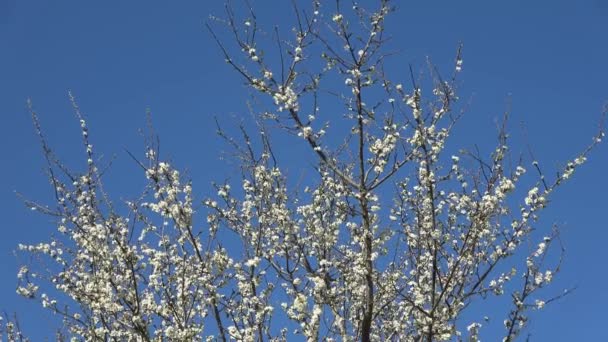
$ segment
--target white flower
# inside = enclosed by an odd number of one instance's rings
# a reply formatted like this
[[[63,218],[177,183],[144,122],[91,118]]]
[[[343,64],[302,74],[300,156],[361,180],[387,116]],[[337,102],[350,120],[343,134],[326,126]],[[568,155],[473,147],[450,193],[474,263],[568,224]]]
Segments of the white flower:
[[[305,296],[303,294],[299,293],[296,297],[293,304],[293,309],[297,312],[305,312],[307,307],[307,300]]]
[[[304,126],[306,127],[302,127],[302,130],[299,134],[298,132],[298,136],[300,136],[306,139],[312,136],[313,130],[310,126]]]
[[[258,266],[260,262],[260,258],[259,257],[255,257],[248,260],[244,263],[245,266],[250,267],[256,267]]]
[[[456,72],[460,72],[462,69],[463,60],[460,58],[458,58],[456,62]]]
[[[545,302],[541,300],[536,300],[535,303],[537,309],[541,309],[545,306]]]

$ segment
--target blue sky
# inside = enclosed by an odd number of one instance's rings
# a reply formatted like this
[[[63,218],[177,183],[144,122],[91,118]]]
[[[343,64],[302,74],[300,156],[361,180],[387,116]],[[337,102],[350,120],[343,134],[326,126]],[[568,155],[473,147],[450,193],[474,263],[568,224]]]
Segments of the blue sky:
[[[18,313],[26,330],[39,339],[53,333],[48,313],[14,294],[18,261],[12,253],[18,243],[45,240],[54,230],[50,219],[27,210],[14,191],[41,202],[50,201],[52,193],[43,171],[44,161],[24,102],[31,97],[50,143],[58,155],[70,166],[83,167],[78,124],[71,110],[66,92],[71,88],[89,121],[94,148],[108,160],[116,158],[108,177],[116,199],[125,198],[141,190],[143,177],[123,149],[139,153],[143,145],[138,129],[145,127],[145,112],[149,108],[161,140],[161,152],[193,177],[196,190],[202,195],[211,193],[210,182],[237,176],[233,167],[219,159],[223,146],[215,135],[214,116],[226,121],[248,119],[245,103],[249,95],[238,76],[227,66],[202,24],[212,14],[222,14],[223,1],[109,1],[99,2],[67,1],[0,0],[0,201],[2,239],[0,243],[0,310]],[[603,106],[608,100],[608,43],[608,3],[602,0],[481,2],[399,1],[399,9],[388,22],[393,47],[400,49],[392,79],[408,82],[407,64],[422,65],[427,55],[439,64],[452,62],[458,42],[464,42],[464,67],[460,97],[472,101],[451,142],[460,147],[494,144],[495,120],[510,107],[512,140],[524,144],[523,125],[528,133],[527,139],[545,170],[552,170],[591,142]],[[554,284],[555,291],[578,285],[577,291],[534,317],[529,330],[534,341],[608,340],[605,323],[608,304],[607,229],[604,215],[608,205],[608,146],[602,145],[591,155],[589,163],[575,173],[574,179],[559,190],[540,224],[560,223],[567,253],[563,270]],[[288,17],[280,15],[288,10],[287,1],[254,0],[261,22],[289,27]],[[288,167],[292,161],[286,152],[283,161]]]

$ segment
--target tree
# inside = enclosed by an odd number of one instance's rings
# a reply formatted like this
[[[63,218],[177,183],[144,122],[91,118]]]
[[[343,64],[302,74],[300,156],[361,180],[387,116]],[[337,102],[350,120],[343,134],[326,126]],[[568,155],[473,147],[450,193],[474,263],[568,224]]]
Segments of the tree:
[[[253,9],[242,18],[228,6],[226,18],[207,25],[228,63],[260,97],[262,112],[256,121],[261,134],[252,136],[244,125],[238,138],[218,126],[218,132],[234,150],[234,158],[240,162],[243,177],[239,184],[215,184],[217,195],[203,201],[204,210],[198,209],[191,184],[174,167],[161,158],[155,136],[148,137],[145,158],[132,156],[150,182],[145,192],[119,209],[103,189],[103,168],[96,160],[85,119],[71,96],[81,126],[87,169],[79,174],[68,169],[55,156],[45,140],[35,112],[31,109],[36,131],[40,137],[56,199],[54,207],[28,202],[31,207],[57,218],[58,235],[45,243],[18,246],[25,253],[43,257],[50,265],[23,266],[20,271],[18,292],[63,317],[65,330],[60,335],[82,340],[192,340],[205,338],[223,340],[282,340],[303,335],[309,340],[393,340],[420,341],[477,339],[482,320],[466,321],[462,315],[472,303],[491,296],[509,296],[513,305],[505,320],[505,342],[514,340],[526,325],[529,309],[539,309],[562,295],[542,297],[537,292],[549,284],[560,267],[559,231],[544,229],[529,255],[522,245],[536,237],[534,224],[553,191],[573,174],[604,135],[602,127],[593,142],[553,177],[545,177],[538,162],[512,158],[507,145],[506,116],[499,130],[497,146],[487,158],[477,151],[450,154],[445,144],[461,113],[456,94],[462,63],[462,47],[458,47],[451,74],[447,79],[430,61],[426,73],[409,68],[411,86],[394,83],[384,65],[389,56],[384,21],[393,10],[388,0],[380,0],[374,10],[337,3],[330,9],[313,0],[311,9],[302,10],[294,5],[295,23],[291,39],[284,39],[278,30],[267,32],[259,27]],[[282,131],[307,144],[318,161],[314,167],[317,177],[296,190],[287,180],[274,153],[271,132]],[[226,26],[235,39],[232,45],[215,35],[217,24]],[[533,184],[518,191],[528,168],[535,172]],[[343,115],[324,112],[321,106],[332,100]],[[550,246],[557,246],[557,255],[549,255]]]

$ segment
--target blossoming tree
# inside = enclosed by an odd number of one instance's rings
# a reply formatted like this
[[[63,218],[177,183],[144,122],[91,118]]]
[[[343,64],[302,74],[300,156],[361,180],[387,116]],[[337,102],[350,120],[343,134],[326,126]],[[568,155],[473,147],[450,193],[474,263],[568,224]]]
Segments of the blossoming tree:
[[[388,0],[378,0],[375,9],[312,2],[312,8],[294,8],[295,25],[287,38],[259,27],[253,10],[242,17],[227,7],[227,18],[214,20],[208,27],[227,63],[242,76],[248,86],[270,107],[259,116],[259,140],[242,129],[242,139],[218,131],[235,150],[243,171],[241,182],[214,185],[218,194],[203,201],[204,208],[198,210],[191,185],[174,167],[162,159],[154,139],[149,139],[145,157],[132,156],[149,182],[146,192],[119,208],[105,191],[86,122],[72,97],[81,128],[88,168],[79,174],[69,170],[52,154],[32,109],[36,129],[41,139],[56,202],[52,207],[28,202],[31,207],[57,218],[57,235],[43,243],[18,246],[21,251],[48,262],[22,266],[18,276],[18,293],[41,304],[63,318],[64,327],[57,338],[93,341],[176,341],[207,340],[280,341],[304,337],[308,340],[377,341],[391,340],[418,341],[477,340],[484,319],[463,319],[463,313],[473,302],[507,295],[513,307],[504,317],[504,341],[513,341],[526,325],[529,309],[539,309],[560,296],[540,297],[537,291],[549,284],[560,266],[558,231],[544,228],[531,251],[524,243],[538,237],[533,233],[536,219],[554,190],[570,176],[604,135],[601,129],[593,142],[553,177],[544,177],[538,162],[511,161],[504,124],[498,132],[498,144],[489,156],[464,150],[453,156],[444,147],[461,113],[456,107],[457,76],[464,65],[460,47],[447,79],[429,62],[428,72],[418,74],[410,66],[408,86],[391,80],[383,62],[387,59],[385,20],[393,10]],[[285,131],[309,147],[317,177],[299,191],[291,188],[275,155],[268,126]],[[221,40],[214,32],[223,24],[235,40]],[[3,325],[6,333],[16,339],[18,327],[11,323]],[[516,191],[521,178],[527,177],[531,186]],[[548,257],[548,250],[558,242],[557,257]],[[325,112],[320,104],[327,105],[334,113]]]

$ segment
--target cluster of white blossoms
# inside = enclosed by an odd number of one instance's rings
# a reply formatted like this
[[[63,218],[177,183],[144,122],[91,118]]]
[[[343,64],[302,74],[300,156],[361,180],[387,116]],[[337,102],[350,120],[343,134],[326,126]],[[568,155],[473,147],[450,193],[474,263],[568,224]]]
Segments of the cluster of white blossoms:
[[[224,276],[224,270],[232,263],[223,250],[204,251],[199,239],[192,231],[192,187],[181,183],[179,172],[167,163],[156,161],[156,153],[146,153],[151,166],[144,173],[150,181],[150,201],[127,202],[130,213],[124,216],[116,214],[104,192],[95,166],[90,167],[87,173],[74,179],[71,184],[63,182],[58,178],[51,179],[57,190],[58,210],[52,214],[60,217],[57,230],[62,234],[47,243],[20,246],[21,251],[46,256],[56,265],[35,274],[26,267],[21,268],[18,278],[20,283],[17,293],[30,298],[37,298],[44,307],[64,317],[66,331],[74,341],[114,339],[121,340],[167,340],[180,341],[189,340],[203,333],[203,321],[208,315],[211,300],[218,295],[216,285]],[[47,281],[53,286],[38,294],[39,286],[33,283]],[[66,305],[58,301],[57,293],[62,293],[61,298],[69,298],[78,305]]]
[[[9,342],[29,342],[27,335],[23,333],[20,326],[16,316],[12,318],[5,314],[0,316],[0,336],[3,340]]]
[[[396,147],[398,141],[400,137],[400,134],[397,129],[397,124],[392,124],[394,125],[384,127],[385,134],[383,138],[378,138],[369,146],[369,150],[373,156],[369,161],[373,166],[374,172],[378,173],[382,173],[384,169],[388,162],[388,158]]]
[[[290,86],[284,87],[280,86],[277,92],[275,92],[273,98],[275,103],[278,107],[278,111],[288,110],[292,110],[297,112],[299,109],[298,96],[294,90]]]
[[[246,52],[251,59],[252,61],[257,62],[259,61],[259,56],[257,53],[256,49],[252,47],[248,47],[247,49],[246,47]]]
[[[584,162],[591,147],[567,164],[551,184],[543,175],[537,162],[531,164],[539,176],[527,174],[522,162],[511,166],[505,132],[499,132],[499,144],[487,157],[463,150],[447,155],[446,144],[458,116],[455,78],[446,83],[433,67],[429,83],[412,79],[412,88],[392,83],[384,67],[384,19],[393,9],[388,0],[381,0],[375,12],[353,5],[351,23],[348,9],[338,8],[339,14],[320,15],[321,3],[313,2],[313,18],[301,14],[293,42],[276,41],[283,52],[280,65],[267,65],[252,32],[241,35],[233,25],[238,51],[248,67],[235,63],[227,47],[219,43],[228,63],[280,114],[262,116],[296,137],[295,143],[307,145],[315,158],[314,175],[293,184],[281,165],[281,149],[273,149],[266,130],[259,145],[245,133],[242,147],[236,139],[228,139],[237,151],[242,179],[215,185],[211,196],[197,202],[192,186],[172,164],[159,159],[157,145],[148,146],[141,168],[149,183],[142,195],[126,202],[126,209],[112,203],[104,190],[85,121],[78,111],[86,155],[85,173],[69,173],[53,156],[43,140],[57,202],[56,209],[32,204],[33,208],[57,217],[58,236],[39,243],[18,246],[21,251],[49,261],[50,266],[38,270],[32,265],[19,268],[17,293],[35,300],[64,319],[67,334],[75,341],[230,341],[284,341],[304,338],[308,341],[420,341],[479,340],[489,325],[464,320],[462,314],[476,299],[507,295],[513,304],[505,322],[505,341],[514,341],[529,319],[527,311],[540,309],[555,299],[539,297],[538,290],[548,285],[559,269],[550,251],[558,233],[543,233],[526,258],[518,259],[521,250],[534,241],[537,216],[549,203],[550,194]],[[332,137],[314,120],[343,121],[332,127],[345,128],[345,137]],[[318,50],[322,50],[320,71],[312,70]],[[320,83],[326,79],[340,89],[326,91]],[[245,21],[246,31],[258,27],[253,16]],[[454,74],[462,71],[462,57],[459,48]],[[319,108],[342,108],[346,113],[323,112]],[[329,98],[340,105],[318,105]],[[231,17],[228,26],[244,22]]]

